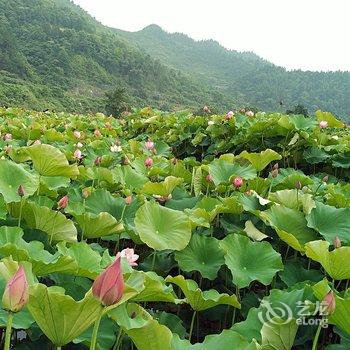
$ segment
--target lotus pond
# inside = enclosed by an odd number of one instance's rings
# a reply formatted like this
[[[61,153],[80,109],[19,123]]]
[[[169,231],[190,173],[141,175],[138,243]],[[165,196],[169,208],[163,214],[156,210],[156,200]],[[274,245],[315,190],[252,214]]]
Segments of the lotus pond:
[[[56,113],[40,113],[16,109],[0,109],[0,259],[0,296],[4,295],[0,309],[1,347],[16,349],[57,349],[222,350],[268,350],[313,349],[350,350],[350,171],[350,134],[346,125],[329,113],[319,111],[313,116],[237,112],[226,115],[196,116],[186,113],[165,113],[146,108],[119,119],[98,115],[75,115]],[[22,280],[21,287],[12,287]]]

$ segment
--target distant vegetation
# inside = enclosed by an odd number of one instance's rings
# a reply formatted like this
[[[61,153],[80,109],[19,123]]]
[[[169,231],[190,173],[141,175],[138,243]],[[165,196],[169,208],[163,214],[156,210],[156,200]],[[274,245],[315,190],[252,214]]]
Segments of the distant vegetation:
[[[40,110],[88,112],[106,111],[106,93],[110,96],[117,89],[123,90],[128,97],[128,104],[137,107],[149,105],[165,110],[177,110],[187,108],[195,111],[207,104],[213,111],[224,112],[231,109],[248,106],[263,110],[283,112],[294,109],[299,103],[311,113],[318,109],[329,110],[346,120],[350,114],[350,72],[321,73],[296,71],[289,72],[266,61],[252,53],[242,53],[227,50],[214,41],[197,42],[182,34],[169,34],[154,24],[139,32],[129,33],[104,27],[79,7],[67,0],[1,0],[0,5],[0,106],[22,106]]]

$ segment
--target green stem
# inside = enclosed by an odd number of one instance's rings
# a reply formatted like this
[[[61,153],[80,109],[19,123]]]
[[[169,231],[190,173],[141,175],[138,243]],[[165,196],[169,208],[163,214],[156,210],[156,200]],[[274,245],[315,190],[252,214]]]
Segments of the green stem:
[[[156,251],[154,251],[153,256],[152,262],[152,266],[151,271],[153,271],[155,266],[156,255]]]
[[[50,239],[49,242],[51,246],[52,242],[54,231],[55,226],[56,218],[58,214],[58,211],[56,211],[56,212],[53,219],[52,232],[50,236]]]
[[[316,350],[317,348],[318,341],[320,334],[322,326],[322,322],[320,322],[317,329],[313,342],[312,350]]]
[[[94,350],[96,349],[96,345],[97,341],[98,331],[100,323],[104,310],[104,308],[102,308],[99,313],[98,317],[95,322],[92,335],[90,347],[90,350]]]
[[[118,350],[120,346],[122,340],[123,330],[120,326],[120,329],[115,343],[113,347],[113,350]]]
[[[197,311],[194,311],[192,316],[190,328],[189,337],[189,341],[191,342],[192,335],[194,326],[194,323]]]
[[[13,324],[13,313],[9,311],[8,316],[6,328],[5,339],[4,350],[10,350],[11,342],[12,322]]]
[[[21,197],[20,208],[18,223],[18,227],[20,227],[21,223],[22,216],[23,202],[23,197]]]
[[[61,350],[61,346],[57,346],[56,349],[57,350]]]

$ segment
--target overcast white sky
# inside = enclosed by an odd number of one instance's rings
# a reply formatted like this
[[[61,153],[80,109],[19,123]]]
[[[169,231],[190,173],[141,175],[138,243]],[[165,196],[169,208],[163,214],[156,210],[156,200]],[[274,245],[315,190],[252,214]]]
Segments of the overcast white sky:
[[[289,69],[318,70],[350,70],[350,0],[189,0],[73,0],[105,25],[130,31],[137,31],[150,24],[156,23],[169,32],[182,32],[195,39],[214,39],[220,42],[223,46],[240,51],[252,51],[264,58],[274,63]]]

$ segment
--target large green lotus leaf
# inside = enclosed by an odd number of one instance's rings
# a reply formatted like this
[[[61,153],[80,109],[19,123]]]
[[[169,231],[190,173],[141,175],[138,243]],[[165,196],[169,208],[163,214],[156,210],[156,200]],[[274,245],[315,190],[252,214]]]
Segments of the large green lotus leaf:
[[[53,287],[48,287],[39,283],[30,287],[28,308],[33,317],[38,325],[47,337],[57,346],[65,345],[77,337],[94,323],[102,309],[101,303],[93,297],[91,293],[87,293],[83,300],[77,301],[65,294],[61,288]]]
[[[97,238],[106,236],[118,233],[124,230],[123,224],[117,221],[113,216],[106,212],[102,212],[97,215],[91,213],[87,213],[80,215],[75,215],[75,218],[81,229],[82,233],[84,239],[91,238]]]
[[[285,124],[289,124],[293,125],[295,130],[311,131],[314,127],[316,125],[316,121],[310,117],[306,117],[302,115],[292,115],[288,116],[284,116],[279,120],[279,124],[284,126],[284,127],[288,126]]]
[[[279,318],[272,318],[269,322],[265,322],[262,327],[261,331],[262,339],[262,346],[261,350],[288,350],[292,349],[297,331],[298,330],[298,326],[294,318],[290,319],[289,322]]]
[[[135,189],[139,189],[149,180],[146,176],[141,173],[140,173],[133,169],[130,165],[125,165],[127,166],[118,166],[114,169],[114,173],[116,182],[119,182],[129,188]]]
[[[233,282],[240,288],[248,287],[251,282],[257,280],[266,286],[270,283],[277,272],[283,269],[283,266],[280,254],[276,252],[268,242],[252,242],[248,237],[237,234],[230,234],[219,243],[225,254],[225,262],[232,273]]]
[[[40,206],[32,202],[28,202],[23,205],[22,216],[25,221],[30,228],[37,229],[44,232],[51,238],[53,242],[65,241],[74,242],[77,240],[77,231],[75,227],[73,222],[65,217],[61,212],[55,211],[43,206]]]
[[[41,176],[40,178],[40,182],[50,190],[57,190],[61,188],[65,188],[69,187],[70,183],[70,179],[66,177],[60,176]]]
[[[70,256],[64,256],[57,252],[53,255],[44,249],[44,245],[38,241],[32,241],[28,243],[22,238],[23,232],[21,228],[17,227],[12,227],[2,226],[0,229],[0,253],[4,256],[10,256],[17,261],[29,261],[32,265],[33,272],[38,276],[42,276],[57,272],[74,272],[76,268],[76,265]]]
[[[325,163],[328,158],[329,160],[330,156],[330,155],[322,149],[317,147],[312,147],[307,149],[306,149],[303,154],[303,158],[310,164],[312,164]]]
[[[311,259],[315,261],[319,262],[326,271],[333,279],[337,280],[350,279],[350,266],[346,263],[350,258],[350,247],[345,247],[345,246],[329,251],[330,242],[319,240],[317,241],[310,242],[305,245],[305,251],[307,256]]]
[[[208,309],[218,305],[230,305],[237,308],[240,308],[240,304],[237,299],[236,295],[220,294],[217,290],[211,289],[206,291],[202,291],[198,286],[196,282],[192,280],[188,279],[186,280],[181,274],[175,277],[169,276],[164,281],[175,284],[180,287],[186,298],[187,303],[191,305],[192,309],[196,311],[200,311]]]
[[[306,194],[302,192],[295,189],[289,189],[291,190],[285,189],[287,190],[281,190],[276,192],[270,193],[269,199],[274,202],[282,205],[288,208],[293,209],[298,209],[302,206],[304,213],[309,214],[312,209],[316,207],[316,205],[312,195],[310,194]]]
[[[246,180],[256,178],[256,173],[255,169],[251,166],[242,166],[236,163],[230,163],[224,160],[219,159],[215,159],[209,166],[209,174],[213,177],[213,181],[216,186],[222,183],[230,183],[230,178],[238,176]]]
[[[166,326],[162,325],[156,320],[144,309],[139,304],[130,303],[129,304],[121,306],[108,313],[108,316],[117,322],[118,324],[132,340],[136,346],[138,350],[153,350],[157,349],[168,350],[172,350],[171,344],[172,336],[173,336],[171,332]]]
[[[256,350],[260,349],[259,345],[254,341],[252,343],[248,343],[248,341],[238,333],[231,330],[223,330],[223,332],[219,334],[215,334],[206,336],[203,343],[192,344],[187,340],[181,340],[178,335],[173,335],[172,344],[171,350],[209,350],[213,349],[228,350]]]
[[[194,233],[188,246],[184,250],[175,252],[175,258],[178,262],[181,269],[187,272],[195,271],[199,271],[203,277],[213,280],[217,277],[217,272],[224,263],[223,253],[219,246],[219,241],[213,237],[208,237]]]
[[[266,221],[274,228],[281,239],[296,250],[304,252],[304,247],[305,243],[317,239],[317,234],[307,226],[307,222],[304,214],[295,209],[291,209],[287,207],[280,205],[273,205],[269,210],[260,213],[260,217],[266,222]]]
[[[344,128],[344,123],[336,118],[329,112],[324,112],[320,110],[317,110],[315,113],[316,117],[318,122],[323,121],[327,121],[329,127],[334,128]]]
[[[334,238],[339,237],[342,241],[346,243],[350,243],[350,208],[342,208],[338,209],[334,207],[324,204],[320,202],[316,202],[316,206],[307,217],[308,226],[314,229],[320,233],[328,242],[333,242]]]
[[[163,277],[159,276],[155,272],[151,271],[146,272],[138,271],[133,271],[132,274],[140,274],[143,276],[145,289],[132,299],[133,301],[140,302],[155,302],[159,301],[164,302],[169,302],[173,303],[177,302],[176,295],[174,294],[172,286],[167,286]]]
[[[27,151],[31,158],[33,162],[33,166],[38,173],[43,176],[54,176],[75,177],[79,175],[79,171],[77,165],[69,165],[68,161],[65,155],[58,149],[50,145],[44,144],[39,145],[34,145],[27,148]]]
[[[311,185],[313,184],[313,180],[309,177],[304,174],[300,171],[296,171],[293,169],[281,169],[279,174],[274,180],[274,187],[276,190],[291,189],[295,189],[298,182],[300,182],[302,187],[305,186]]]
[[[96,347],[100,350],[108,350],[112,349],[114,344],[116,340],[116,334],[118,334],[118,327],[116,323],[107,317],[105,315],[101,320],[99,327]],[[87,346],[89,346],[91,342],[92,334],[93,330],[93,326],[85,331],[77,338],[72,341],[76,344],[82,343]]]
[[[252,221],[249,220],[245,222],[245,227],[244,231],[245,231],[248,237],[255,241],[261,241],[264,239],[268,238],[269,237],[256,228]]]
[[[186,214],[182,212],[174,210],[161,206],[154,202],[147,202],[142,206],[140,207],[136,213],[135,220],[135,226],[136,230],[139,235],[141,240],[150,247],[156,250],[164,250],[168,249],[175,250],[181,250],[185,248],[189,242],[191,237],[191,224]]]
[[[24,188],[25,192],[25,196],[29,196],[34,194],[38,188],[39,184],[39,179],[37,175],[31,173],[24,169],[22,165],[13,162],[9,160],[0,160],[0,192],[3,196],[6,203],[14,202],[18,202],[22,199],[18,194],[18,189],[21,184]]]
[[[173,176],[169,176],[165,178],[163,182],[154,183],[152,182],[148,182],[143,186],[142,191],[144,194],[153,195],[168,196],[173,192],[174,188],[183,182],[183,179],[174,177]]]
[[[87,277],[92,279],[96,277],[103,269],[102,264],[102,258],[98,252],[92,249],[90,245],[85,242],[78,242],[71,245],[67,247],[65,242],[62,242],[57,245],[58,252],[64,256],[70,257],[75,263],[75,269],[74,273],[78,276]]]
[[[13,322],[13,326],[11,326],[15,329],[29,329],[34,322],[33,318],[26,307],[21,310],[21,311],[14,314]],[[8,316],[8,312],[3,309],[2,306],[2,302],[0,298],[0,326],[1,328],[5,328],[7,323]],[[0,295],[2,296],[4,292],[6,284],[6,280],[4,278],[0,277]]]
[[[85,204],[85,210],[98,216],[102,212],[106,212],[108,213],[118,220],[121,218],[122,213],[125,206],[125,202],[123,198],[114,198],[107,190],[103,189],[98,189],[93,191],[91,195],[86,199]]]
[[[348,334],[350,334],[350,298],[345,298],[341,297],[336,293],[334,293],[335,297],[335,303],[336,307],[334,313],[328,316],[328,322],[335,325],[346,332]],[[329,286],[328,281],[325,279],[313,286],[314,293],[318,300],[323,301],[327,293],[331,291],[331,289]]]
[[[226,197],[222,199],[222,205],[219,206],[217,212],[220,213],[228,213],[232,214],[239,215],[242,213],[243,213],[243,206],[237,196],[233,196],[229,197]]]
[[[269,163],[273,161],[283,159],[281,158],[283,157],[273,150],[269,149],[268,149],[258,153],[250,153],[246,151],[241,152],[237,157],[246,159],[251,163],[255,170],[259,172],[260,171],[264,169]]]

